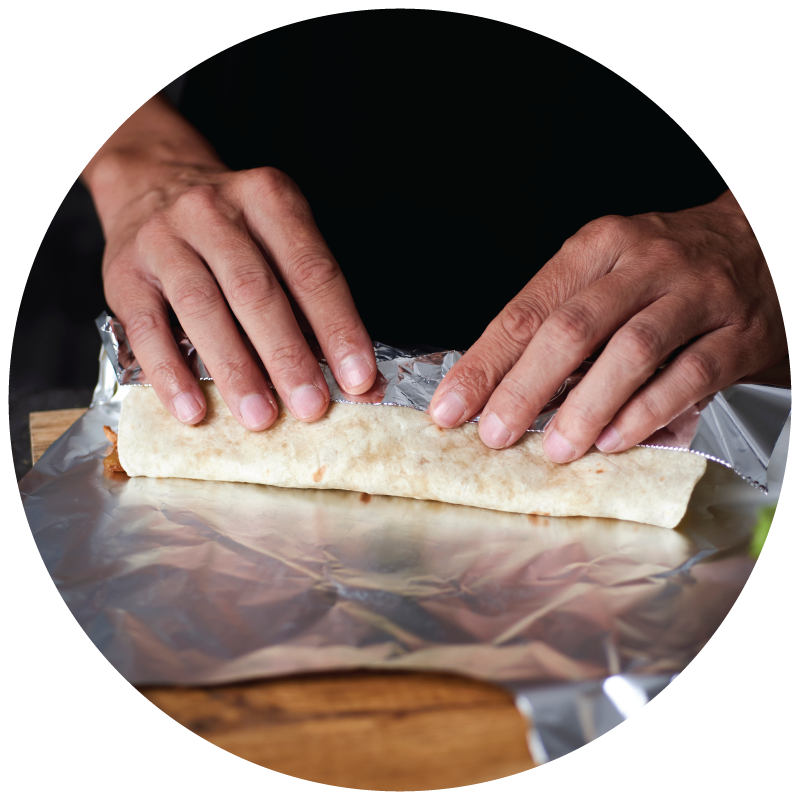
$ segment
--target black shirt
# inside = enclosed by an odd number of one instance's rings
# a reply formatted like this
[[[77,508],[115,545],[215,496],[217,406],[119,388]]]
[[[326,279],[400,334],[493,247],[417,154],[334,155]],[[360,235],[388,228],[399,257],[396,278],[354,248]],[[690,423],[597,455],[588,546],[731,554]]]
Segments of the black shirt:
[[[308,197],[320,228],[344,272],[371,337],[390,342],[419,342],[447,348],[469,346],[498,312],[577,229],[601,215],[677,210],[713,200],[726,188],[720,176],[694,143],[668,116],[625,80],[568,47],[520,28],[465,15],[423,11],[353,12],[300,23],[252,38],[200,64],[186,76],[179,107],[233,170],[271,164],[289,173]]]

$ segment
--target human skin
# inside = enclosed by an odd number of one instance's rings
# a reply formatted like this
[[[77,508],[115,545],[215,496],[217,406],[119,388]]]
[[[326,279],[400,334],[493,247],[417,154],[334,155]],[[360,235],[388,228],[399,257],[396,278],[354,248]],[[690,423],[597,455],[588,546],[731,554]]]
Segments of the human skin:
[[[122,323],[136,356],[165,407],[183,423],[196,424],[206,415],[205,398],[181,356],[168,324],[168,303],[203,360],[234,417],[249,430],[267,429],[277,418],[277,404],[259,364],[263,361],[274,387],[297,419],[311,422],[324,414],[329,402],[328,386],[300,328],[312,329],[339,383],[350,394],[359,395],[371,387],[377,374],[372,342],[359,316],[343,274],[317,228],[309,206],[296,184],[279,170],[268,168],[232,172],[221,162],[208,142],[159,95],[145,104],[114,133],[81,174],[94,199],[107,241],[102,268],[106,299]],[[238,330],[237,319],[253,345],[253,354]]]
[[[167,321],[169,303],[209,369],[234,417],[251,430],[265,430],[277,417],[277,406],[258,362],[265,364],[274,386],[296,418],[310,422],[323,415],[330,399],[326,383],[300,329],[312,329],[341,387],[352,396],[365,393],[377,375],[372,345],[339,268],[317,229],[307,202],[289,176],[270,168],[230,172],[206,140],[161,97],[156,96],[135,113],[102,147],[81,176],[92,193],[106,236],[103,276],[107,300],[125,327],[133,349],[164,405],[182,422],[195,424],[205,416],[205,399],[179,353]],[[570,394],[545,432],[545,451],[555,462],[573,461],[594,444],[605,452],[618,452],[642,441],[693,405],[724,386],[772,367],[788,352],[778,300],[765,259],[742,210],[729,191],[710,204],[677,212],[599,218],[580,229],[506,307],[440,384],[431,404],[432,419],[444,428],[456,427],[479,413],[482,441],[496,449],[511,446],[526,430],[566,377],[602,344],[606,346],[581,383]],[[234,316],[253,343],[253,355],[239,333]]]
[[[570,393],[545,431],[544,450],[552,460],[565,463],[583,455],[593,444],[603,452],[619,452],[641,442],[696,403],[737,380],[753,376],[777,364],[787,353],[787,342],[778,299],[763,253],[736,199],[729,190],[709,204],[676,212],[602,217],[582,227],[503,310],[439,385],[431,404],[431,416],[441,427],[452,428],[480,413],[479,435],[489,447],[500,449],[513,445],[535,420],[540,411],[570,373],[602,345],[606,345],[584,378]]]

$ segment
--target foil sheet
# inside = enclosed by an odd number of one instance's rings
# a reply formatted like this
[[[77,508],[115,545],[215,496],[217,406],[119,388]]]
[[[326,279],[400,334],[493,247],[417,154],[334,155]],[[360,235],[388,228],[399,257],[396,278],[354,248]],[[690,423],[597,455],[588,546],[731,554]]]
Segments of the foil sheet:
[[[640,446],[689,451],[726,466],[763,491],[768,492],[767,468],[773,448],[790,412],[790,391],[784,388],[760,385],[736,384],[690,408]],[[308,340],[318,359],[333,402],[372,403],[406,406],[427,413],[433,395],[444,376],[463,355],[461,351],[432,352],[426,349],[402,350],[377,342],[373,342],[379,374],[374,387],[364,395],[352,396],[341,391],[315,339]],[[132,351],[119,321],[104,312],[95,322],[120,386],[148,386],[147,378]],[[540,413],[529,430],[535,432],[542,432],[574,386],[578,384],[592,364],[586,362],[569,376]],[[183,331],[176,327],[174,334],[178,346],[196,378],[200,380],[212,380],[201,358]],[[477,416],[469,422],[477,422],[481,417]]]
[[[101,426],[117,426],[122,397],[134,387],[119,387],[109,360],[101,353],[100,378],[90,410],[50,447],[20,484],[23,503],[39,551],[61,595],[87,635],[116,669],[133,684],[211,684],[295,673],[357,668],[446,670],[496,682],[515,692],[519,709],[531,719],[530,747],[538,764],[588,742],[634,712],[684,668],[709,639],[735,602],[753,566],[746,549],[758,507],[772,499],[713,462],[694,492],[686,517],[675,530],[606,519],[533,517],[424,501],[332,491],[296,490],[232,483],[135,478],[103,472],[102,461],[110,449]]]

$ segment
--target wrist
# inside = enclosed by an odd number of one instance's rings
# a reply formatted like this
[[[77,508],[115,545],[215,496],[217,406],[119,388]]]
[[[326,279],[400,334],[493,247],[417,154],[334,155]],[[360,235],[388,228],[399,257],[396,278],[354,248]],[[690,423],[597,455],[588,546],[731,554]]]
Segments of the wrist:
[[[717,209],[724,211],[734,212],[739,214],[743,214],[742,210],[730,189],[728,189],[710,203],[708,205]]]
[[[727,231],[728,235],[732,236],[742,243],[751,243],[760,251],[753,231],[745,215],[738,202],[730,190],[726,191],[713,201],[704,206],[698,207],[698,211],[707,215],[710,214],[709,220],[716,220],[715,225]]]
[[[144,105],[115,132],[87,165],[81,177],[93,198],[107,240],[121,217],[129,217],[127,210],[144,214],[157,210],[178,186],[197,181],[227,170],[207,141],[168,105],[157,96]]]
[[[84,172],[83,178],[93,198],[106,238],[117,225],[118,221],[130,211],[137,216],[152,213],[168,201],[177,187],[196,182],[203,176],[209,177],[226,169],[222,163],[203,159],[191,160],[173,153],[162,147],[134,148],[110,148]]]

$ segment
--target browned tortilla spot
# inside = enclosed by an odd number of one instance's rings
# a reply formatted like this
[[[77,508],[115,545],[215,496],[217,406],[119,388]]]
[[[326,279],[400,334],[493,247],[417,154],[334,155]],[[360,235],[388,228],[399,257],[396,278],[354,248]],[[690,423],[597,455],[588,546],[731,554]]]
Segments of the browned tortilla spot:
[[[586,457],[567,464],[554,464],[545,457],[541,434],[525,434],[515,445],[501,451],[489,450],[481,441],[475,424],[441,432],[427,416],[410,408],[332,403],[324,416],[312,424],[296,421],[290,413],[266,432],[246,432],[229,411],[216,387],[204,381],[202,387],[214,426],[184,426],[165,409],[151,389],[128,393],[123,404],[119,432],[121,462],[128,474],[263,483],[275,486],[340,489],[373,495],[397,495],[520,513],[546,512],[554,516],[608,516],[669,527],[681,520],[693,487],[705,468],[705,460],[692,454],[637,448],[621,453],[601,456],[594,448]],[[286,411],[278,398],[278,413]]]
[[[550,523],[546,516],[540,516],[535,513],[526,514],[529,520],[533,524],[544,526],[548,526]]]

